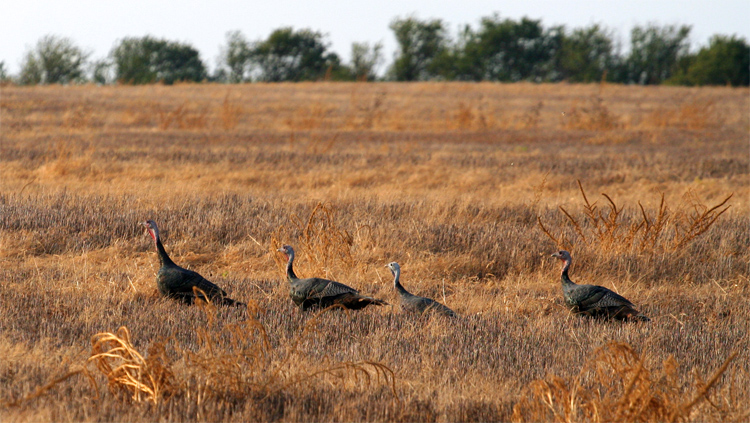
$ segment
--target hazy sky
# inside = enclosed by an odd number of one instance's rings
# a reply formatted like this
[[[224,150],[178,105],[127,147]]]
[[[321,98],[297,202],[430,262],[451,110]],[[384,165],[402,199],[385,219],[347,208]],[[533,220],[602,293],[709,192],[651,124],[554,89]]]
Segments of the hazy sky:
[[[310,28],[327,34],[332,49],[348,62],[352,42],[384,42],[387,63],[391,63],[396,44],[389,23],[396,17],[416,16],[421,19],[439,18],[447,22],[453,36],[460,25],[469,24],[475,27],[481,17],[497,12],[504,18],[520,19],[525,16],[541,20],[544,27],[561,24],[574,28],[600,23],[614,30],[627,46],[631,27],[648,23],[692,25],[691,42],[694,48],[707,43],[710,36],[716,34],[737,34],[750,40],[750,0],[693,1],[689,0],[634,0],[626,1],[604,0],[509,0],[503,1],[473,0],[420,0],[414,1],[392,0],[309,0],[275,0],[253,1],[224,0],[204,1],[183,0],[179,1],[140,0],[122,1],[96,0],[71,1],[59,0],[6,1],[0,14],[0,58],[12,74],[16,74],[24,54],[45,34],[54,34],[69,37],[79,46],[92,53],[91,59],[104,58],[118,40],[125,37],[150,35],[175,41],[188,42],[200,51],[202,60],[213,70],[220,47],[224,43],[226,31],[241,30],[250,41],[265,38],[278,27]]]

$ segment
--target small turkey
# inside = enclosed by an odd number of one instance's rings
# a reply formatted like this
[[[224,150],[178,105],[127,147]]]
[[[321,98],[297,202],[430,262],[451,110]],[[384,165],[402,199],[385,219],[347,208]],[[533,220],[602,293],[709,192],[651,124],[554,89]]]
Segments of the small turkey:
[[[155,244],[160,263],[160,268],[157,274],[157,286],[160,293],[167,297],[179,300],[187,304],[192,304],[196,297],[194,287],[204,292],[213,303],[221,305],[245,306],[245,304],[227,297],[226,292],[194,271],[177,266],[168,256],[160,239],[159,230],[154,220],[147,220],[141,224],[146,227]],[[201,299],[206,299],[200,294]]]
[[[318,278],[299,279],[293,271],[293,264],[295,253],[291,246],[286,245],[277,250],[287,255],[287,277],[291,288],[290,296],[294,303],[303,310],[307,310],[313,307],[326,308],[333,305],[339,305],[347,309],[358,310],[370,305],[388,305],[385,301],[361,295],[357,290],[339,282]]]
[[[392,262],[387,265],[394,277],[394,285],[401,298],[401,306],[404,311],[420,314],[426,312],[430,312],[449,317],[457,317],[456,313],[446,306],[432,299],[411,294],[400,284],[400,276],[401,270],[399,264],[395,262]]]
[[[565,302],[572,312],[594,317],[599,317],[607,319],[612,318],[620,320],[634,320],[649,321],[649,318],[640,314],[629,300],[605,287],[594,285],[579,285],[572,282],[568,275],[569,268],[572,262],[572,257],[568,251],[562,250],[551,255],[563,262],[561,277],[562,289]]]

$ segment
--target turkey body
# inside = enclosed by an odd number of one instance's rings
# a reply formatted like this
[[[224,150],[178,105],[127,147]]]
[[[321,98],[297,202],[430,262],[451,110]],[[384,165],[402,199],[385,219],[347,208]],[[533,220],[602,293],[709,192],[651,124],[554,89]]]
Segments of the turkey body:
[[[400,283],[400,267],[398,263],[393,262],[385,266],[390,269],[394,277],[394,285],[400,296],[401,300],[401,307],[403,311],[421,314],[426,312],[430,312],[449,317],[457,317],[456,313],[446,306],[432,299],[425,297],[415,295],[407,291]]]
[[[552,255],[564,262],[561,279],[564,301],[573,313],[608,319],[650,321],[649,318],[640,314],[632,302],[620,295],[604,287],[596,285],[579,285],[572,282],[568,276],[568,272],[572,259],[569,252],[562,250]]]
[[[245,306],[245,304],[234,300],[228,297],[225,291],[196,272],[176,265],[167,254],[160,239],[158,227],[152,219],[143,223],[154,240],[161,266],[158,271],[156,279],[157,283],[157,288],[161,295],[178,300],[187,304],[192,304],[198,296],[205,300],[204,294],[214,303],[224,305]]]
[[[294,251],[291,246],[286,245],[278,250],[285,253],[288,259],[287,266],[287,276],[290,286],[290,297],[295,304],[303,310],[307,310],[311,308],[326,308],[335,305],[354,310],[358,310],[371,305],[387,305],[387,303],[381,300],[361,295],[358,290],[338,282],[320,278],[307,278],[301,279],[296,276],[293,269]]]
[[[194,288],[204,292],[212,301],[228,305],[234,305],[236,302],[227,297],[227,293],[225,291],[196,272],[178,266],[173,263],[171,264],[163,264],[160,268],[157,274],[157,288],[162,295],[179,300],[188,304],[192,304],[196,298],[196,294]]]

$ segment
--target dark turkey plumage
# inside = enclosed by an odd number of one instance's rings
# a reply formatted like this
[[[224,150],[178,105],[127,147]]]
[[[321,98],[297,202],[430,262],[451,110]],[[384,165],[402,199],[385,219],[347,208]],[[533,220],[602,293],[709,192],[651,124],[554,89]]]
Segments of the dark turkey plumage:
[[[142,224],[148,231],[154,241],[161,266],[157,274],[157,288],[162,295],[179,300],[187,304],[193,303],[197,295],[205,300],[204,296],[200,293],[196,294],[195,288],[203,292],[213,303],[223,305],[245,306],[245,304],[227,297],[227,293],[216,285],[206,279],[196,272],[180,267],[173,262],[166,252],[160,239],[158,227],[153,220],[148,220]]]
[[[394,285],[401,298],[401,306],[404,311],[420,314],[427,312],[431,312],[450,317],[457,317],[456,313],[446,306],[432,299],[411,294],[400,284],[400,267],[398,263],[393,262],[385,266],[390,269],[394,277]]]
[[[339,305],[348,309],[359,310],[371,304],[376,305],[387,305],[385,301],[360,295],[357,290],[341,283],[334,281],[318,278],[299,279],[293,271],[294,249],[290,246],[286,245],[278,250],[286,254],[288,259],[287,266],[287,277],[290,284],[290,296],[295,304],[305,310],[315,307],[324,308],[334,305]]]
[[[647,317],[639,314],[632,303],[622,296],[604,287],[595,285],[579,285],[572,282],[567,274],[573,258],[568,251],[562,250],[551,255],[564,262],[561,277],[563,295],[566,305],[575,313],[608,319],[612,318],[621,320],[626,319],[649,321]]]

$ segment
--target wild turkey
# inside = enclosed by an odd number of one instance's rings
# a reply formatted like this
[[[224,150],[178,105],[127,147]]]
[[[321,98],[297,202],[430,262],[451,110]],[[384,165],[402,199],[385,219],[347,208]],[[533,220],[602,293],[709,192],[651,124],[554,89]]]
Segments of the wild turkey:
[[[580,314],[608,319],[613,318],[621,320],[627,319],[649,321],[648,317],[639,314],[630,301],[618,294],[604,287],[595,285],[579,285],[572,282],[567,274],[573,258],[568,251],[562,250],[551,255],[564,262],[561,278],[564,300],[572,312]]]
[[[179,300],[187,304],[192,304],[196,297],[193,287],[202,290],[213,303],[223,305],[245,306],[244,303],[228,298],[226,292],[196,272],[177,266],[170,258],[166,252],[160,239],[158,227],[153,220],[148,220],[141,224],[145,226],[154,241],[161,266],[157,274],[157,286],[160,293],[165,296]],[[204,299],[203,294],[199,296]]]
[[[398,263],[393,262],[385,266],[390,269],[394,277],[394,285],[401,297],[401,306],[404,311],[421,314],[425,312],[431,312],[442,315],[452,317],[457,317],[456,313],[446,306],[429,298],[414,295],[408,292],[400,283],[400,267]]]
[[[333,305],[339,305],[348,309],[359,310],[371,304],[376,305],[387,305],[386,301],[360,295],[357,290],[341,283],[319,278],[313,278],[299,279],[294,272],[293,263],[295,252],[291,246],[286,245],[277,250],[286,254],[288,259],[287,266],[287,277],[291,287],[290,296],[294,303],[303,310],[307,310],[313,307],[326,308]]]

